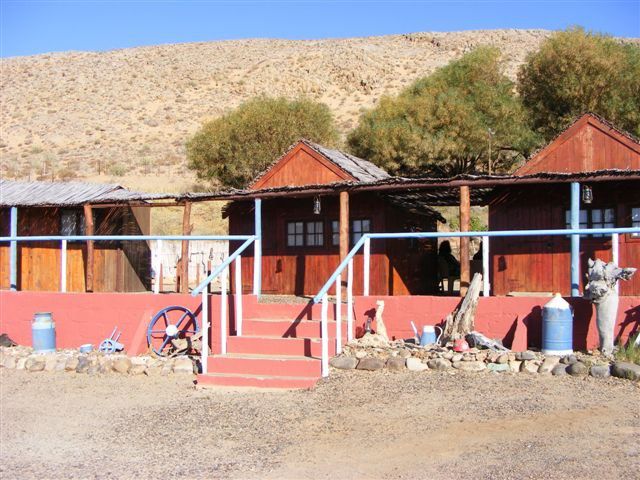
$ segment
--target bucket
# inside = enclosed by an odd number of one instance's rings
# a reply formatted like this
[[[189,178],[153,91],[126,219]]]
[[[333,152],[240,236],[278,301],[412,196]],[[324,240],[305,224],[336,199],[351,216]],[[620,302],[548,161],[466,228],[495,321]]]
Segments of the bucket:
[[[35,352],[40,353],[44,353],[55,352],[56,348],[55,325],[50,312],[39,312],[34,314],[32,325],[32,346]]]
[[[542,310],[542,353],[546,355],[562,356],[572,354],[573,352],[573,315],[570,305],[563,299],[559,293],[556,293],[553,299],[546,304]]]

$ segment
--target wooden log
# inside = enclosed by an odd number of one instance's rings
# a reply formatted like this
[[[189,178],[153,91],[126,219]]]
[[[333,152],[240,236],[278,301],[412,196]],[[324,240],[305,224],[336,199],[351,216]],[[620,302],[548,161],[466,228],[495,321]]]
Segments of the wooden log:
[[[445,342],[459,338],[463,338],[469,333],[475,330],[475,313],[477,308],[478,300],[482,287],[482,274],[476,273],[462,302],[452,313],[447,316],[445,323],[443,334],[443,341]]]
[[[189,289],[188,271],[189,269],[189,240],[183,240],[181,244],[181,256],[180,281],[180,293],[188,293]],[[191,207],[191,202],[185,202],[184,206],[182,232],[183,235],[191,235],[192,227],[190,223]]]
[[[86,269],[85,270],[85,290],[88,292],[93,292],[94,288],[94,241],[87,241]],[[84,207],[85,235],[95,235],[93,216],[91,204],[86,204]]]
[[[460,237],[460,296],[464,296],[466,294],[470,279],[470,241],[469,237]],[[460,232],[465,232],[469,231],[470,223],[470,193],[469,186],[460,186],[460,209],[459,213],[460,227]]]

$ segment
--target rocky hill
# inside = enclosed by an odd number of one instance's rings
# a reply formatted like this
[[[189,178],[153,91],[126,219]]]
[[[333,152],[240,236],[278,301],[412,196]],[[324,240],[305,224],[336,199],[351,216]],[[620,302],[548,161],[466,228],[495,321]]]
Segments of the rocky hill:
[[[185,166],[184,143],[205,120],[216,117],[250,97],[260,95],[295,97],[305,95],[326,103],[333,111],[343,133],[354,127],[361,109],[372,106],[382,94],[395,93],[418,77],[423,76],[479,45],[496,45],[503,51],[507,75],[514,79],[518,67],[550,32],[541,30],[496,30],[443,33],[424,33],[362,38],[310,41],[262,40],[225,41],[144,47],[97,53],[73,52],[3,59],[0,94],[2,108],[0,150],[4,178],[87,178],[103,180],[126,177],[129,188],[158,189],[164,184],[153,179],[148,186],[144,178],[161,176],[174,191],[178,178],[194,178]]]

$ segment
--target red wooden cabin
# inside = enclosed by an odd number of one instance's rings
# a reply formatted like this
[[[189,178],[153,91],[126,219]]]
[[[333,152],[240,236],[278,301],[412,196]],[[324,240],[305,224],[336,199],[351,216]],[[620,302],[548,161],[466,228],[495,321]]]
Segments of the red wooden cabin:
[[[591,114],[585,114],[515,172],[516,176],[550,173],[574,173],[613,170],[640,170],[640,142],[627,133],[620,131],[605,121]],[[503,295],[513,292],[560,292],[564,295],[570,294],[570,241],[568,237],[549,236],[545,237],[522,237],[517,240],[498,238],[491,241],[492,294]],[[570,198],[568,184],[539,183],[541,184],[496,187],[489,208],[489,230],[552,229],[570,228],[568,214]],[[595,182],[581,185],[591,188],[593,199],[589,205],[581,201],[580,228],[595,228],[640,226],[640,182],[622,178],[618,181]],[[581,238],[581,272],[587,272],[587,258],[611,259],[611,236],[593,237]],[[623,266],[640,267],[640,235],[621,235],[619,239],[619,263]],[[640,274],[620,284],[620,295],[640,295]]]
[[[303,140],[295,144],[268,169],[253,182],[249,189],[264,191],[279,189],[279,194],[264,201],[262,208],[263,229],[262,292],[269,294],[315,295],[335,270],[341,259],[364,232],[436,231],[438,221],[444,221],[440,214],[425,204],[418,196],[399,193],[380,194],[372,192],[348,194],[337,190],[331,195],[314,196],[306,192],[287,191],[287,187],[320,185],[325,186],[340,182],[369,182],[391,178],[386,172],[368,161]],[[370,293],[377,295],[434,294],[437,287],[436,240],[421,241],[396,240],[372,243]],[[253,233],[253,202],[236,201],[228,205],[226,212],[229,218],[229,230],[232,235]],[[253,262],[246,260],[243,264],[243,290],[248,292],[252,283]],[[355,257],[355,271],[362,271],[362,254]],[[362,276],[355,276],[355,291],[362,291]],[[341,210],[348,222],[341,221]],[[229,251],[238,247],[233,241]]]

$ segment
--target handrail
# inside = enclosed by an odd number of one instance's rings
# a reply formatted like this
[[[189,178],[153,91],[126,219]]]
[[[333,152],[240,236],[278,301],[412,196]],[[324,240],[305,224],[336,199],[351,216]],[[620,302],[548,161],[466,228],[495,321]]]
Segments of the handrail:
[[[252,239],[256,236],[248,235],[75,235],[65,236],[61,235],[37,236],[23,236],[6,236],[0,237],[0,242],[11,241],[112,241],[167,240],[167,241],[178,240],[217,240],[228,241]]]
[[[349,252],[345,258],[343,259],[334,272],[321,289],[318,293],[313,299],[313,303],[316,304],[320,302],[325,294],[326,294],[338,277],[343,271],[347,266],[349,262],[355,255],[359,249],[364,245],[365,239],[368,234],[364,234]]]

